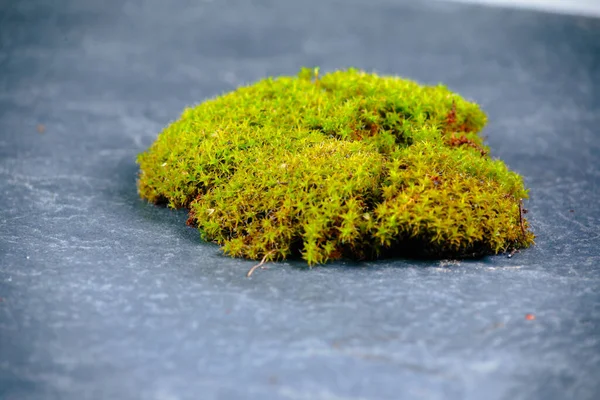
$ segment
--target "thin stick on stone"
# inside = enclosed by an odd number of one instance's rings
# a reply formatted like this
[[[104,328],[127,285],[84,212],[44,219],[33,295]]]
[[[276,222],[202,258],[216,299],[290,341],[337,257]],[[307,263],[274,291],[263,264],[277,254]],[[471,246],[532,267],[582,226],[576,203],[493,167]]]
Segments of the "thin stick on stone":
[[[256,269],[260,268],[264,268],[264,265],[266,261],[266,259],[271,253],[267,253],[263,258],[260,263],[254,266],[247,272],[246,277],[250,277]]]

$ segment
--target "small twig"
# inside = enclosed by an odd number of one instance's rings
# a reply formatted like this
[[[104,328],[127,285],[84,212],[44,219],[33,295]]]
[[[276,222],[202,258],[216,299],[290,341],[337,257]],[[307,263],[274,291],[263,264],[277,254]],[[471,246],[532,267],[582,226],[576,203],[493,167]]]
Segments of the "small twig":
[[[246,277],[250,277],[256,269],[260,268],[263,269],[265,268],[264,265],[268,256],[272,254],[272,252],[270,252],[266,254],[265,255],[261,261],[261,262],[256,265],[255,265],[247,272]]]
[[[526,238],[526,232],[523,220],[524,209],[523,208],[523,203],[522,199],[519,199],[519,212],[520,226],[524,237],[525,236]]]

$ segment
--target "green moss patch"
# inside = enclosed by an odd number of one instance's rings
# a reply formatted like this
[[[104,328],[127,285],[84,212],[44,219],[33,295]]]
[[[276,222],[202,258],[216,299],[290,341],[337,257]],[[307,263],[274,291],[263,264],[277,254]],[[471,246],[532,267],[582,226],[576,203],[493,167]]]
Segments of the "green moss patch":
[[[367,259],[401,255],[436,257],[464,257],[497,253],[526,247],[532,244],[534,236],[528,229],[521,202],[527,195],[521,177],[508,169],[502,161],[492,159],[479,133],[486,123],[486,116],[476,104],[467,101],[442,86],[424,86],[397,77],[381,76],[352,69],[319,75],[318,70],[304,69],[295,77],[269,78],[186,109],[178,120],[166,127],[149,149],[137,157],[141,169],[137,188],[141,197],[151,202],[189,210],[189,224],[197,226],[204,240],[218,243],[229,256],[275,261],[299,255],[311,265],[339,258]]]

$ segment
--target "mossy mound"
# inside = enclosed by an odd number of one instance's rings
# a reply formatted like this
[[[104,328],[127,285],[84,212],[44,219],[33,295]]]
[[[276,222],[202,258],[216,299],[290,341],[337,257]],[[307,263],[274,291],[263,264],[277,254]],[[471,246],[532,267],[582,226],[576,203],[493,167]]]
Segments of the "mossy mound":
[[[181,118],[167,127],[149,149],[138,157],[141,170],[138,183],[139,195],[152,202],[190,210],[189,223],[199,228],[203,239],[221,244],[226,255],[255,259],[276,260],[299,255],[311,265],[342,257],[366,259],[402,254],[436,257],[461,257],[490,254],[530,246],[534,238],[524,218],[521,200],[527,196],[521,177],[507,168],[501,161],[490,158],[489,151],[478,134],[485,124],[486,116],[476,104],[467,101],[442,86],[428,87],[400,78],[379,76],[352,69],[319,75],[318,70],[304,69],[295,77],[269,78],[185,110]]]

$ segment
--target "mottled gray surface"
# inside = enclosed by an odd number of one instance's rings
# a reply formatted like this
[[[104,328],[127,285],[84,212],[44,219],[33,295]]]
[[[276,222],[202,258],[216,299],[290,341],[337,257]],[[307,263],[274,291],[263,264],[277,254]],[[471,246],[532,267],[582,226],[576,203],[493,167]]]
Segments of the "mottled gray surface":
[[[600,189],[600,20],[449,4],[410,4],[388,0],[140,1],[0,1],[0,399],[136,399],[167,400],[210,399],[378,400],[414,399],[600,399]],[[186,215],[143,203],[137,198],[135,158],[184,107],[268,75],[292,74],[302,65],[320,65],[325,70],[352,66],[409,77],[425,83],[443,83],[481,104],[489,114],[488,142],[495,154],[524,176],[531,190],[530,215],[538,245],[509,259],[505,255],[464,263],[397,260],[357,264],[341,262],[307,271],[297,262],[276,264],[248,279],[243,276],[253,262],[224,258],[215,246],[200,242],[196,231],[184,225]],[[525,320],[526,313],[536,314],[535,321]]]

